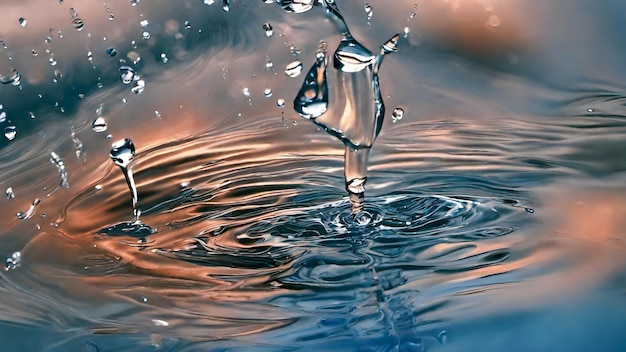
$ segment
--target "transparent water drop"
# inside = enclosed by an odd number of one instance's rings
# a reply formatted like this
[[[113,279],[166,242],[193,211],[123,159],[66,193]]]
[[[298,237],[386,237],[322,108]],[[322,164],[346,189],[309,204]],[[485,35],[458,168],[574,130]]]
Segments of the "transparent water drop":
[[[166,327],[170,325],[167,321],[159,319],[152,319],[153,324],[156,326],[162,327]]]
[[[69,17],[73,19],[77,17],[78,15],[78,14],[74,8],[72,7],[69,8],[69,13],[70,13]]]
[[[243,93],[245,97],[250,97],[251,93],[250,94],[249,88],[245,87],[242,90]]]
[[[303,66],[302,62],[298,59],[297,59],[286,65],[285,72],[286,75],[293,78],[298,76],[301,74]]]
[[[214,4],[214,0],[205,0],[202,2],[206,5],[210,5]]]
[[[442,330],[437,336],[437,340],[442,344],[446,344],[447,342],[447,332],[444,330]]]
[[[16,126],[11,125],[4,128],[4,136],[10,141],[14,140],[16,136],[17,133]]]
[[[143,33],[142,31],[142,38],[143,40],[147,40],[150,39],[151,36],[149,32],[148,31],[144,31]]]
[[[328,108],[329,97],[328,90],[328,83],[326,77],[327,66],[326,43],[322,42],[318,48],[316,55],[316,61],[307,74],[294,102],[294,108],[300,116],[310,119],[314,119],[320,116],[326,112]]]
[[[78,31],[80,31],[84,28],[84,24],[83,20],[79,18],[75,18],[72,22],[72,27]]]
[[[225,12],[229,12],[230,8],[230,0],[223,0],[223,3],[222,8]]]
[[[334,67],[343,72],[353,73],[361,71],[372,64],[376,57],[365,47],[350,36],[346,36],[341,41],[334,55]]]
[[[85,157],[84,146],[82,142],[77,136],[75,132],[71,132],[70,136],[74,144],[75,154],[77,159],[80,160],[84,160]]]
[[[404,115],[404,111],[402,108],[398,107],[399,108],[395,108],[392,113],[392,118],[394,123],[402,119]]]
[[[47,44],[51,43],[52,39],[50,36],[46,36],[44,39],[44,42]]]
[[[28,112],[29,116],[31,119],[35,119],[36,116],[35,115],[33,112]]]
[[[51,66],[55,66],[57,65],[57,61],[54,56],[51,56],[48,61],[49,61],[49,62]]]
[[[161,113],[157,110],[154,111],[156,117],[161,118]]]
[[[131,5],[131,6],[135,6],[139,3],[140,3],[141,0],[129,0],[129,1]]]
[[[15,269],[20,266],[21,262],[21,253],[18,251],[12,253],[10,257],[8,257],[5,261],[5,270],[7,271]]]
[[[403,31],[404,35],[403,33],[404,38],[408,38],[408,37],[410,33],[410,29],[409,27],[405,27]]]
[[[59,156],[59,155],[54,152],[51,152],[50,157],[50,162],[55,165],[58,171],[59,175],[61,179],[60,186],[63,188],[69,188],[69,174],[65,166],[64,162]]]
[[[145,87],[145,81],[143,80],[137,80],[134,87],[132,89],[131,87],[131,92],[133,92],[135,94],[140,94],[144,91]]]
[[[533,213],[536,211],[532,208],[526,207],[525,210],[527,213]]]
[[[142,28],[146,28],[149,24],[149,21],[146,19],[144,19],[140,21],[140,25]]]
[[[272,92],[271,88],[266,88],[264,91],[264,95],[267,99],[268,98],[272,96]]]
[[[167,63],[169,60],[166,54],[165,53],[161,53],[160,56],[160,58],[163,63]]]
[[[106,54],[111,57],[113,57],[117,55],[117,53],[116,49],[112,47],[108,47],[106,50]]]
[[[34,215],[35,209],[40,203],[40,199],[36,198],[32,203],[27,211],[17,213],[16,216],[21,220],[25,220],[30,218]]]
[[[589,108],[588,107],[587,112],[592,113],[595,111],[593,108]]]
[[[308,11],[313,8],[317,0],[276,0],[274,1],[286,11],[296,13],[302,13]]]
[[[95,132],[100,133],[106,131],[108,127],[107,123],[104,117],[100,116],[97,116],[94,120],[91,125],[92,130]]]
[[[112,148],[110,152],[110,158],[122,171],[124,175],[132,197],[133,207],[133,212],[134,224],[139,222],[140,211],[138,208],[138,197],[132,170],[129,166],[135,154],[135,146],[130,138],[126,138],[112,144]]]
[[[34,57],[38,56],[38,54],[36,50],[34,49],[32,49],[32,54]]]
[[[184,28],[186,29],[190,29],[192,27],[190,21],[186,20],[184,22]]]
[[[285,100],[281,98],[277,99],[276,103],[279,109],[283,110],[285,106]]]
[[[367,17],[368,22],[373,16],[373,8],[371,4],[367,3],[365,3],[364,6],[364,10],[367,16]]]
[[[15,198],[15,194],[12,188],[13,187],[8,187],[5,191],[5,195],[7,199],[13,199]]]
[[[270,23],[269,22],[265,22],[263,25],[263,29],[265,32],[266,37],[270,38],[271,37],[272,37],[274,32],[272,27]]]
[[[25,27],[27,24],[27,20],[25,18],[21,17],[18,20],[18,22],[21,27]]]
[[[6,76],[0,75],[0,83],[4,84],[8,84],[16,86],[19,86],[21,82],[21,74],[14,68],[12,68],[8,76]]]

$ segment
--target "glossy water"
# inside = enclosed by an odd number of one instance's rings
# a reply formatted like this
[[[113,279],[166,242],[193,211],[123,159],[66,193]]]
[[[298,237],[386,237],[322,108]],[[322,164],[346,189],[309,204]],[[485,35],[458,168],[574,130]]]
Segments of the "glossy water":
[[[459,0],[426,2],[337,0],[340,19],[312,1],[173,1],[112,0],[101,6],[75,1],[4,1],[0,6],[7,20],[0,24],[0,130],[11,132],[0,140],[0,210],[0,293],[0,351],[422,351],[622,351],[626,346],[626,200],[625,116],[624,6],[619,2],[572,1],[565,7],[553,2]],[[322,55],[328,78],[327,122],[343,114],[350,99],[367,111],[360,97],[373,91],[342,76],[355,73],[335,70],[334,53],[346,36],[342,20],[352,36],[375,56],[394,33],[400,33],[397,53],[387,56],[379,71],[380,95],[387,108],[380,133],[372,133],[368,159],[349,149],[338,138],[300,116],[292,104]],[[345,189],[351,168],[344,170],[344,152],[367,173],[367,198],[355,215]]]

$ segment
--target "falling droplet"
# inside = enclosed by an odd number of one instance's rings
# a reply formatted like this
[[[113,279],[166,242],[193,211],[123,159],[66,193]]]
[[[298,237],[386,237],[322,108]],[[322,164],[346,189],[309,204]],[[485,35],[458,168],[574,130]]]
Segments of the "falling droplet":
[[[372,64],[376,57],[366,48],[350,36],[346,36],[341,41],[334,55],[334,67],[343,72],[352,73],[361,71]]]
[[[169,60],[166,54],[165,53],[161,53],[160,56],[160,58],[163,63],[167,63]]]
[[[592,113],[595,111],[593,108],[589,108],[588,107],[587,112]]]
[[[157,110],[154,111],[156,117],[159,118],[161,118],[161,113]]]
[[[395,108],[392,113],[392,118],[394,123],[402,119],[404,115],[404,111],[403,109],[398,107],[399,108]]]
[[[99,116],[94,119],[94,120],[91,125],[92,130],[98,133],[100,133],[106,131],[108,127],[107,123],[104,117],[100,116]]]
[[[28,210],[24,212],[21,212],[17,213],[17,215],[18,219],[23,220],[25,220],[31,218],[34,214],[35,209],[38,204],[39,206],[40,200],[41,199],[35,199],[32,203]]]
[[[108,47],[106,50],[106,54],[111,57],[117,56],[116,55],[117,53],[116,49],[112,47]]]
[[[272,92],[271,88],[266,88],[264,91],[264,95],[267,99],[268,98],[272,96]]]
[[[50,36],[46,36],[44,39],[44,42],[47,44],[51,43],[52,39]]]
[[[129,166],[135,154],[135,146],[130,138],[126,138],[112,144],[112,148],[110,152],[110,156],[115,165],[117,165],[122,171],[124,175],[132,197],[133,207],[133,216],[135,224],[139,221],[140,211],[138,208],[138,198],[137,191],[134,180],[132,170]]]
[[[18,20],[19,24],[21,27],[25,27],[27,24],[27,20],[25,18],[21,17]]]
[[[271,37],[272,37],[274,32],[272,27],[270,23],[269,22],[265,22],[263,25],[263,28],[265,32],[266,37],[270,38]]]
[[[184,28],[186,29],[190,29],[192,27],[190,21],[186,20],[185,22],[184,20]]]
[[[50,157],[50,162],[55,165],[59,173],[59,175],[61,179],[60,186],[63,188],[69,188],[69,174],[62,159],[54,152],[51,152]]]
[[[307,74],[294,102],[294,108],[300,116],[310,119],[314,119],[320,116],[326,112],[328,108],[329,97],[328,90],[328,85],[326,77],[327,64],[326,43],[322,41],[316,54],[316,61]]]
[[[5,192],[5,195],[7,199],[11,199],[15,198],[15,195],[13,190],[12,187],[8,187]]]
[[[228,12],[230,9],[230,0],[223,0],[223,4],[222,9],[226,12]]]
[[[286,65],[285,74],[289,77],[293,78],[298,76],[301,74],[303,66],[302,62],[298,59],[297,59]]]
[[[276,3],[283,8],[286,12],[300,13],[308,11],[313,8],[313,7],[317,0],[275,0]]]
[[[72,27],[78,31],[80,31],[84,28],[84,24],[83,20],[79,18],[75,18],[72,22]]]
[[[266,69],[270,69],[272,68],[274,64],[270,57],[268,56],[266,56],[266,61],[265,65]]]
[[[279,109],[283,110],[285,106],[285,100],[281,98],[277,99],[277,102],[276,102]]]
[[[534,213],[535,211],[534,209],[527,207],[526,206],[525,211],[528,213]]]
[[[146,19],[144,19],[140,21],[140,25],[142,28],[146,28],[149,24],[149,21]]]
[[[210,5],[214,4],[214,0],[205,0],[202,2],[206,5]]]
[[[141,0],[129,0],[129,1],[131,5],[132,6],[136,6],[140,1]]]
[[[70,136],[74,144],[75,153],[78,160],[84,160],[85,156],[84,150],[84,146],[82,142],[77,136],[75,132],[71,132]]]
[[[16,127],[12,125],[10,126],[5,127],[4,132],[5,137],[10,141],[14,140],[17,134]]]
[[[78,14],[74,8],[72,7],[69,8],[70,18],[72,18],[72,19],[77,17],[78,15]]]
[[[131,87],[131,92],[133,92],[135,94],[140,94],[144,91],[145,87],[145,81],[143,80],[137,80],[134,87],[132,89]]]
[[[15,269],[20,266],[21,262],[21,253],[18,251],[12,253],[12,255],[5,260],[5,270],[7,271]]]
[[[150,39],[151,36],[149,32],[148,31],[144,31],[142,34],[142,38],[143,40],[147,40]]]
[[[0,75],[0,83],[5,84],[10,84],[16,86],[20,85],[21,81],[21,74],[14,68],[12,68],[10,72],[9,76],[4,76]]]
[[[250,97],[251,94],[248,88],[246,87],[245,86],[242,90],[243,93],[245,97]]]

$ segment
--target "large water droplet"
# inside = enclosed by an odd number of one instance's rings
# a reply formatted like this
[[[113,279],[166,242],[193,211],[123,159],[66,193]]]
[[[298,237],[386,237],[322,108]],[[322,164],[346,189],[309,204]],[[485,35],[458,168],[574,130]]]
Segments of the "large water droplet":
[[[313,7],[317,0],[275,0],[278,5],[282,7],[285,11],[297,13],[300,13],[308,11]]]
[[[108,126],[105,119],[101,116],[97,116],[94,120],[91,125],[91,127],[95,132],[99,133],[103,132],[107,130]]]
[[[16,138],[17,131],[15,126],[12,125],[10,126],[5,127],[4,132],[4,136],[10,141],[11,141]]]
[[[21,81],[21,75],[17,70],[13,68],[8,76],[4,76],[0,75],[0,83],[5,84],[10,84],[16,86],[20,85]]]
[[[350,73],[353,72],[358,72],[369,66],[374,62],[375,56],[366,48],[350,36],[343,38],[335,52],[334,57],[334,67],[342,71]]]
[[[72,22],[72,27],[78,31],[80,31],[84,28],[84,24],[83,20],[79,18],[75,18]]]
[[[321,43],[316,54],[316,61],[307,74],[294,102],[294,108],[300,116],[310,119],[314,119],[320,116],[326,112],[328,108],[329,99],[328,88],[328,83],[326,77],[327,66],[326,43]]]
[[[112,148],[110,152],[110,156],[114,163],[118,166],[123,168],[127,168],[135,154],[135,146],[130,138],[125,138],[124,140],[120,140],[112,144]]]
[[[285,69],[285,74],[290,77],[296,77],[300,75],[302,71],[303,66],[301,61],[298,58],[287,65]]]

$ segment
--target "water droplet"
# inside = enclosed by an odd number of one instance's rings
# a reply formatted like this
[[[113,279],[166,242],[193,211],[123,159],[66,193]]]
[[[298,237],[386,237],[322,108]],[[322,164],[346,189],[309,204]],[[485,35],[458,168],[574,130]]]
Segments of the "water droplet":
[[[50,157],[50,162],[55,165],[58,171],[59,175],[61,179],[60,186],[63,188],[69,188],[69,174],[65,166],[63,161],[55,152],[51,152]]]
[[[145,87],[145,81],[143,80],[140,80],[136,81],[135,86],[130,90],[135,94],[140,94],[144,91]]]
[[[162,327],[166,327],[169,326],[169,323],[166,321],[158,319],[152,319],[153,324],[156,326]]]
[[[593,108],[589,108],[588,107],[587,112],[592,113],[595,111]]]
[[[12,255],[5,260],[5,270],[7,271],[12,270],[20,266],[21,262],[21,253],[18,251],[12,253]]]
[[[242,90],[243,93],[245,97],[250,97],[251,94],[248,88],[246,87],[245,86]]]
[[[33,112],[28,112],[29,116],[31,119],[35,119],[36,116],[35,115]]]
[[[394,123],[402,119],[404,115],[404,111],[403,109],[398,107],[399,108],[395,108],[392,113],[392,118]]]
[[[366,48],[350,36],[348,36],[343,38],[335,52],[334,57],[334,67],[344,72],[352,73],[361,71],[372,64],[376,57]]]
[[[74,8],[72,7],[69,8],[70,18],[75,18],[79,15],[78,14]]]
[[[72,22],[72,27],[78,31],[80,31],[84,28],[84,24],[83,20],[79,18],[75,18]]]
[[[71,132],[70,136],[74,144],[75,153],[77,158],[77,159],[82,160],[85,158],[84,147],[82,142],[77,136],[75,132]]]
[[[154,111],[156,117],[161,118],[161,113],[157,110]]]
[[[316,0],[275,0],[278,5],[282,7],[285,11],[289,12],[300,13],[308,11],[312,8],[316,2]]]
[[[111,57],[117,56],[116,55],[117,53],[116,49],[112,47],[108,47],[106,50],[106,54]]]
[[[364,6],[364,10],[367,16],[367,20],[370,21],[373,15],[373,8],[371,4],[367,3],[365,3]]]
[[[160,58],[163,63],[167,63],[169,60],[166,54],[165,53],[161,53],[160,56]]]
[[[184,22],[184,27],[185,29],[189,29],[191,28],[191,24],[190,21],[186,20]]]
[[[91,125],[92,130],[98,133],[100,133],[106,131],[108,127],[107,123],[104,117],[100,116],[99,116],[94,119],[94,120]]]
[[[25,220],[31,218],[34,214],[35,209],[40,202],[40,199],[35,199],[32,203],[28,210],[24,212],[20,212],[16,214],[19,220]]]
[[[5,192],[5,195],[7,199],[11,199],[15,198],[15,195],[13,190],[12,187],[8,187]]]
[[[129,1],[131,5],[131,6],[135,6],[142,0],[129,0]]]
[[[266,88],[264,91],[264,95],[267,99],[268,98],[272,96],[272,92],[271,88]]]
[[[130,138],[126,138],[112,144],[112,148],[110,154],[111,158],[116,165],[123,168],[127,168],[135,154],[135,146]]]
[[[285,100],[281,98],[277,99],[277,102],[276,102],[279,109],[283,110],[285,106]]]
[[[327,111],[329,99],[328,89],[328,85],[326,77],[327,64],[326,49],[326,43],[322,42],[320,45],[316,54],[316,61],[307,74],[294,102],[294,108],[300,116],[310,119],[314,119],[322,115]]]
[[[272,68],[274,64],[273,63],[273,62],[269,56],[266,56],[266,61],[265,65],[266,69],[268,69]]]
[[[298,76],[301,74],[303,66],[302,62],[298,59],[297,59],[292,62],[288,64],[287,65],[285,69],[285,74],[288,76],[293,78]]]
[[[14,68],[12,68],[10,72],[9,76],[4,76],[0,75],[0,83],[5,84],[10,84],[16,86],[20,85],[21,81],[21,74]]]
[[[127,66],[121,66],[119,69],[120,75],[120,79],[123,84],[129,84],[134,80],[135,74],[134,70],[131,67]]]
[[[52,39],[50,36],[46,36],[44,39],[44,42],[47,44],[51,43]]]
[[[151,36],[149,32],[148,31],[144,31],[142,34],[142,38],[143,40],[147,40],[150,39]]]
[[[18,20],[19,24],[21,27],[25,27],[27,24],[27,20],[25,18],[21,17]]]
[[[270,38],[271,37],[272,37],[274,32],[272,27],[270,23],[269,22],[265,22],[263,25],[263,28],[265,32],[266,37]]]
[[[57,62],[54,56],[52,56],[49,58],[49,62],[51,66],[56,66],[57,64]]]
[[[204,0],[203,3],[207,5],[211,5],[214,4],[214,0]]]
[[[34,57],[38,56],[38,54],[36,50],[34,49],[32,49],[32,54]]]
[[[230,9],[230,0],[223,0],[223,4],[222,9],[226,12],[228,12]]]
[[[4,132],[5,137],[10,141],[14,140],[17,134],[16,127],[12,125],[5,127]]]
[[[135,51],[129,51],[127,55],[128,59],[129,59],[136,65],[141,59],[140,54]]]
[[[527,207],[526,206],[525,211],[528,213],[534,213],[535,211],[534,209]]]
[[[404,38],[408,38],[408,37],[410,33],[410,29],[409,27],[405,27],[403,31],[404,35],[403,34]]]
[[[144,19],[140,21],[140,24],[142,28],[146,28],[149,24],[149,21],[146,19]]]

